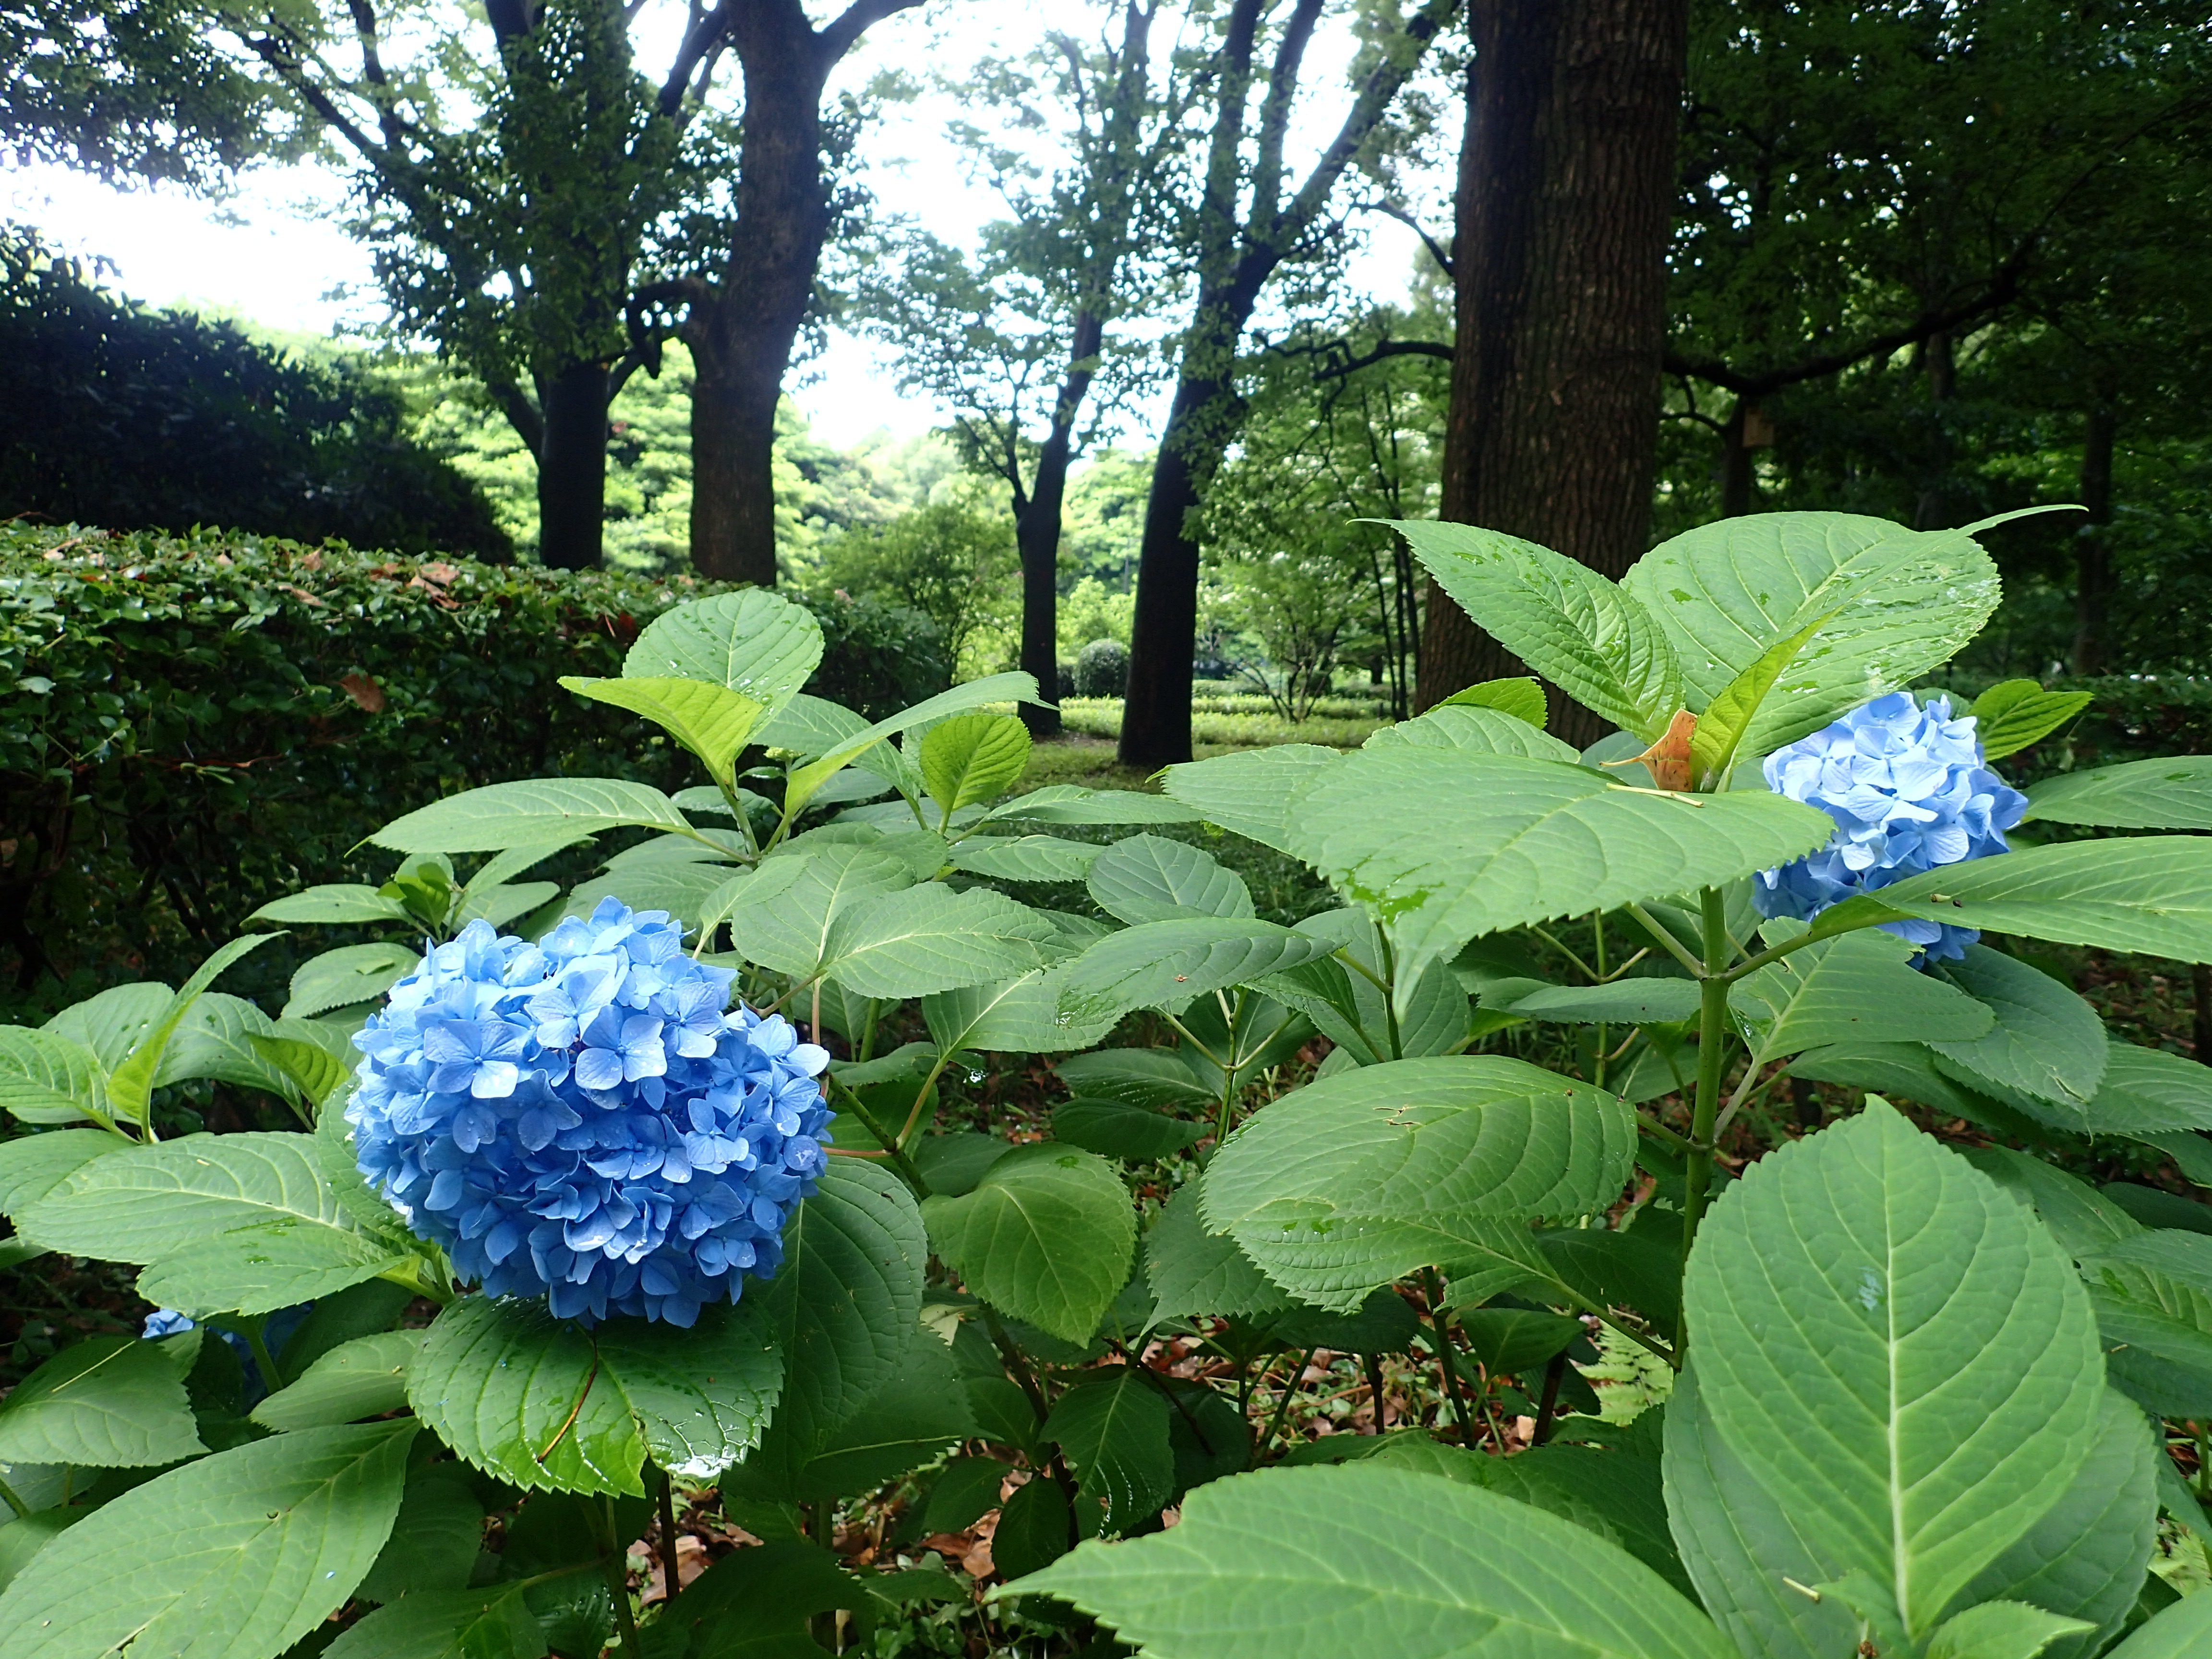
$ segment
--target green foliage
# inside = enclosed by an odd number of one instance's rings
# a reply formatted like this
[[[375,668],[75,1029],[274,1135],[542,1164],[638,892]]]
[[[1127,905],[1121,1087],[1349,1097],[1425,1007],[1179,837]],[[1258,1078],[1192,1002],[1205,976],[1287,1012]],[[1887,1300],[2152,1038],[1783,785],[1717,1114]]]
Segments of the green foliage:
[[[340,535],[361,545],[417,555],[437,550],[504,559],[510,549],[483,495],[451,465],[411,437],[401,399],[356,368],[305,361],[248,337],[230,324],[146,309],[122,300],[74,260],[52,253],[28,229],[0,226],[0,517],[185,533],[203,524],[313,543]]]
[[[2188,1651],[2197,1626],[2148,1576],[2160,1523],[2202,1524],[2163,1448],[2212,1411],[2212,1227],[2190,1199],[2063,1173],[2153,1154],[2203,1173],[2212,1068],[2134,1042],[2002,938],[2212,957],[2212,890],[2192,766],[2148,759],[2038,789],[2053,822],[2125,832],[2043,842],[1904,879],[1800,923],[1759,921],[1750,884],[1828,837],[1826,817],[1742,781],[1755,750],[1868,677],[1970,636],[1987,611],[1971,540],[1795,517],[1689,544],[1692,574],[1591,587],[1540,549],[1413,534],[1542,669],[1662,732],[1695,696],[1723,737],[1683,789],[1635,783],[1544,733],[1526,681],[1394,725],[1352,754],[1297,744],[1171,769],[1164,793],[1021,784],[1023,675],[977,680],[873,720],[826,696],[808,613],[769,594],[715,595],[666,611],[577,692],[658,722],[713,783],[563,772],[448,793],[374,830],[404,861],[381,883],[323,883],[267,908],[294,930],[368,929],[307,963],[281,1020],[210,984],[266,935],[246,934],[185,983],[118,987],[0,1041],[0,1099],[27,1131],[0,1144],[0,1203],[27,1246],[140,1265],[139,1292],[199,1317],[198,1334],[64,1348],[0,1403],[0,1656],[93,1655],[133,1630],[265,1659],[338,1610],[337,1652],[517,1659],[614,1645],[631,1659],[800,1651],[817,1613],[878,1638],[892,1609],[960,1603],[959,1581],[896,1559],[930,1528],[989,1528],[1001,1620],[1050,1619],[1051,1644],[1126,1642],[1152,1656],[1527,1654],[1752,1659],[2060,1659]],[[556,1320],[542,1302],[486,1299],[360,1179],[343,1124],[345,1036],[420,939],[482,915],[552,921],[605,895],[678,906],[749,1003],[791,1014],[831,1050],[832,1156],[785,1231],[781,1271],[693,1325]],[[628,1545],[648,1534],[663,1473],[753,1536],[629,1635]],[[311,1128],[162,1137],[155,1091],[210,1077],[284,1100]],[[1284,1435],[1294,1406],[1349,1378],[1396,1431]],[[1960,961],[1925,966],[1880,923],[1910,915],[1986,929]],[[1299,860],[1344,902],[1286,913],[1243,839]],[[1816,1079],[1849,1086],[1853,1110],[1793,1135],[1764,1102]],[[884,1522],[884,1555],[863,1565],[821,1547],[857,1503]],[[1773,1152],[1723,1163],[1722,1132],[1754,1114]],[[2086,718],[2015,688],[1991,719]],[[1014,1127],[982,1081],[994,1089],[1056,1079]],[[225,1332],[240,1335],[268,1393],[249,1408]],[[271,1315],[312,1297],[313,1319],[275,1353]],[[252,1612],[216,1626],[202,1611],[252,1582]],[[1976,1126],[1970,1154],[1915,1125]]]

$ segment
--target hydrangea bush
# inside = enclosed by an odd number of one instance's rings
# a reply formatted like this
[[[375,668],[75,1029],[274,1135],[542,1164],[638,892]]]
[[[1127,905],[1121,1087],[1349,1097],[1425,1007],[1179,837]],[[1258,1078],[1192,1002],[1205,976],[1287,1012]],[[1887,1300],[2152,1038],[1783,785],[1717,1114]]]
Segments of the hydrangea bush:
[[[2179,1597],[2212,1537],[2199,1426],[2212,1419],[2212,1068],[2107,1030],[2048,946],[2212,963],[2212,762],[2182,758],[2005,781],[2008,757],[2063,738],[2084,700],[2011,681],[1964,704],[1913,690],[1986,623],[1999,590],[1974,530],[1923,533],[1846,514],[1734,519],[1659,546],[1617,585],[1547,550],[1462,526],[1399,525],[1439,587],[1550,684],[1620,730],[1585,752],[1554,736],[1534,678],[1480,685],[1348,752],[1293,744],[1167,769],[1158,790],[1024,789],[1025,678],[994,676],[875,722],[805,691],[823,650],[811,617],[762,592],[689,602],[645,629],[616,677],[563,683],[653,723],[702,768],[692,789],[564,776],[468,790],[385,825],[391,879],[294,894],[261,921],[354,931],[304,964],[276,1014],[210,988],[265,932],[226,945],[181,988],[131,986],[0,1038],[0,1197],[14,1261],[48,1249],[135,1264],[154,1323],[64,1350],[0,1407],[0,1659],[135,1654],[398,1659],[991,1650],[1216,1659],[2166,1659],[2212,1650],[2212,1594]],[[300,1130],[157,1137],[155,1091],[195,1076],[268,1091],[298,1113]],[[1044,1139],[946,1096],[994,1067],[1065,1087]],[[1236,866],[1299,862],[1340,901],[1293,924],[1267,916]],[[1350,1431],[1293,1432],[1291,1406],[1319,1367]],[[580,841],[605,862],[568,890],[535,873]],[[678,1517],[726,1553],[687,1583]]]

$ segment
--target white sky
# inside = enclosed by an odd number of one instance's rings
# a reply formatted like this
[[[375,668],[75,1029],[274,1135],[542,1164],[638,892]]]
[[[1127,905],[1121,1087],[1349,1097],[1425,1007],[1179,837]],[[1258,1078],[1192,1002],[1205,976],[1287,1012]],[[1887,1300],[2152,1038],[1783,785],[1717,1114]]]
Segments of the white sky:
[[[131,296],[161,307],[193,302],[276,329],[323,333],[380,316],[366,250],[340,228],[343,181],[319,166],[258,169],[246,175],[235,195],[218,206],[172,188],[121,190],[58,167],[0,167],[0,216],[34,225],[63,249],[108,260],[117,285]],[[960,112],[953,100],[932,94],[897,109],[864,135],[860,152],[869,183],[887,210],[911,213],[943,239],[971,246],[979,226],[1000,215],[996,197],[963,179],[958,151],[943,137],[945,121]],[[857,87],[884,69],[959,68],[982,53],[1012,55],[1043,28],[1048,15],[1008,0],[966,0],[896,17],[873,27],[831,83]],[[838,331],[825,354],[793,378],[793,395],[823,441],[843,447],[881,428],[903,437],[945,422],[945,410],[900,392],[884,350]],[[1351,273],[1358,288],[1381,298],[1402,299],[1419,245],[1411,231],[1377,215],[1362,215],[1367,241]],[[1329,67],[1342,58],[1324,33],[1310,52],[1299,131],[1310,154],[1340,120],[1347,99]],[[668,30],[681,23],[681,9],[657,0],[640,21],[638,63],[648,74],[669,55]],[[1423,181],[1434,213],[1449,182],[1439,173]]]

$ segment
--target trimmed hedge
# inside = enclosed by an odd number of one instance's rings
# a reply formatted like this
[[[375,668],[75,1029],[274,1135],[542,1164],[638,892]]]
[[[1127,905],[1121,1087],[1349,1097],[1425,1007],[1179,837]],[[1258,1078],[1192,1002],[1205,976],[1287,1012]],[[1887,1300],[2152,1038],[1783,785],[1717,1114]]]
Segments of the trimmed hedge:
[[[556,684],[562,674],[611,675],[643,623],[704,583],[380,555],[212,532],[185,538],[15,526],[0,527],[0,973],[38,1002],[76,996],[121,977],[178,978],[268,898],[310,883],[384,878],[392,855],[355,845],[382,822],[447,793],[510,778],[562,774],[625,776],[680,787],[695,769],[631,714],[576,697]],[[950,684],[950,666],[932,624],[911,613],[863,600],[817,605],[830,646],[812,690],[874,715],[890,712]],[[258,952],[229,989],[276,989],[290,971],[280,946]]]

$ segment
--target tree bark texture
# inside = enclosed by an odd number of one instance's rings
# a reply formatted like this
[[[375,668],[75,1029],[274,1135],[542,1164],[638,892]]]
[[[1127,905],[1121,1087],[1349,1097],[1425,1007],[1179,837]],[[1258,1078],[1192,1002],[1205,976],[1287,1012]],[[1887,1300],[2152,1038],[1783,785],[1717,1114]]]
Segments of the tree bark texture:
[[[539,546],[541,562],[550,569],[597,568],[601,560],[608,440],[609,374],[604,363],[584,362],[571,365],[540,385],[540,446],[538,457]]]
[[[714,293],[695,301],[685,332],[696,370],[692,410],[693,483],[690,544],[694,565],[703,577],[774,586],[776,577],[773,456],[775,414],[791,351],[810,303],[817,262],[830,222],[829,186],[822,162],[821,94],[833,62],[795,0],[755,0],[733,8],[729,33],[744,70],[744,119],[736,198],[738,230]]]
[[[1443,467],[1442,516],[1537,541],[1617,579],[1644,550],[1656,450],[1665,306],[1663,260],[1671,224],[1677,130],[1686,47],[1688,0],[1474,0],[1467,129],[1461,155],[1456,215],[1456,337]],[[1468,684],[1525,670],[1431,584],[1421,656],[1419,703],[1425,708]],[[1554,697],[1554,725],[1570,741],[1591,742],[1605,730],[1593,716]]]
[[[2112,520],[2112,477],[2117,421],[2110,407],[2093,408],[2087,418],[2080,488],[2087,521],[2076,531],[2076,629],[2069,665],[2075,675],[2096,675],[2105,672],[2110,605],[2115,583],[2109,529]]]
[[[1077,417],[1089,391],[1103,337],[1103,319],[1098,313],[1079,312],[1071,335],[1067,371],[1056,398],[1050,429],[1040,447],[1031,491],[1016,505],[1015,530],[1024,586],[1019,667],[1034,678],[1047,707],[1022,703],[1018,711],[1034,738],[1056,737],[1061,732],[1057,666],[1057,555],[1061,536],[1065,492]]]

